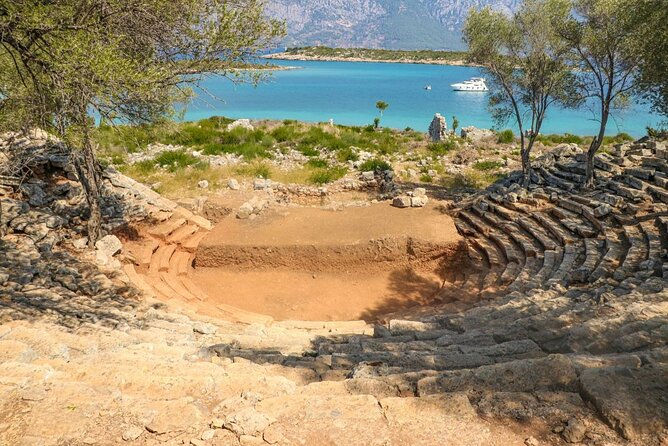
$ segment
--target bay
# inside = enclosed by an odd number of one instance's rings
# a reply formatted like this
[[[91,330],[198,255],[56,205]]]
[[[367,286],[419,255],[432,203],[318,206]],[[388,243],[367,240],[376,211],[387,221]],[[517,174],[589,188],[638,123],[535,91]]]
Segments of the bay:
[[[337,124],[364,126],[371,124],[378,114],[375,105],[380,99],[390,104],[382,119],[382,126],[401,129],[408,127],[425,132],[435,113],[441,113],[451,125],[453,115],[457,117],[462,127],[471,125],[490,129],[495,126],[487,107],[488,93],[454,92],[449,85],[481,75],[480,70],[473,67],[388,63],[306,61],[289,61],[271,60],[273,64],[288,67],[298,66],[298,69],[275,71],[268,80],[256,86],[245,84],[235,84],[225,78],[213,77],[204,81],[202,85],[207,94],[200,93],[184,115],[185,120],[197,120],[216,115],[233,118],[268,119],[284,120],[289,119],[311,122],[325,122],[332,118]],[[594,135],[598,126],[590,105],[577,110],[550,109],[541,133],[570,133],[578,135]],[[644,135],[646,126],[656,126],[662,121],[661,117],[652,114],[648,106],[634,100],[627,109],[616,112],[608,128],[609,136],[624,131],[636,137]],[[515,128],[510,121],[504,128]],[[431,90],[424,89],[430,84]]]

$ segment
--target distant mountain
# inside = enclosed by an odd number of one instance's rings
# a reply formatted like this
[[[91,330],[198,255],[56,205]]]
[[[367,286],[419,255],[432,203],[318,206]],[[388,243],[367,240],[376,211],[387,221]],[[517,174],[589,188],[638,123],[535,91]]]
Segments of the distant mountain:
[[[270,16],[285,20],[288,28],[288,35],[284,42],[285,46],[304,46],[359,47],[393,49],[419,49],[462,50],[464,45],[461,40],[461,31],[469,8],[480,8],[488,5],[498,10],[512,12],[519,4],[521,0],[268,0],[267,10]]]

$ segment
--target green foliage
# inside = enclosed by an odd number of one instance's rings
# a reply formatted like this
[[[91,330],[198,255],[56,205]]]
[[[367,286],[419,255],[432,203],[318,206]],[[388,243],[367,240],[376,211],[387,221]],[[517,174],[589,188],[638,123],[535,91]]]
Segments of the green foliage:
[[[239,175],[243,175],[248,176],[255,178],[262,178],[267,179],[271,178],[272,174],[271,167],[263,162],[258,162],[250,164],[244,165],[237,168],[236,170]]]
[[[445,141],[431,143],[427,146],[427,150],[434,154],[438,156],[447,154],[448,153],[459,148],[458,142],[454,139],[449,139]]]
[[[457,128],[459,128],[460,123],[456,116],[453,116],[452,119],[452,126],[453,132],[457,133],[456,132]]]
[[[510,129],[506,129],[498,133],[497,143],[508,144],[514,142],[515,138],[514,132]]]
[[[326,160],[318,158],[312,158],[305,164],[308,166],[314,168],[326,168],[330,165],[329,164]]]
[[[172,136],[171,134],[168,143],[181,145],[190,147],[207,144],[210,144],[214,142],[218,139],[219,133],[214,127],[204,126],[192,123],[179,128]]]
[[[419,62],[430,61],[441,61],[446,62],[461,61],[466,59],[466,53],[454,51],[441,51],[425,50],[411,51],[380,49],[354,48],[333,48],[318,46],[320,47],[300,47],[290,48],[286,50],[287,53],[295,55],[303,55],[313,57],[332,58],[357,59],[383,61],[406,61],[406,60]],[[409,31],[415,40],[418,31],[412,23]]]
[[[372,159],[366,161],[359,166],[359,170],[362,172],[367,172],[371,171],[378,172],[382,172],[392,170],[392,166],[385,161],[378,159]]]
[[[324,168],[318,169],[313,172],[309,178],[310,183],[321,185],[333,182],[343,177],[347,173],[347,169],[344,167],[334,167],[332,168]]]
[[[512,119],[516,122],[520,131],[529,130],[534,134],[539,134],[546,113],[552,104],[558,103],[565,107],[574,107],[581,101],[573,73],[569,65],[571,58],[570,47],[559,34],[559,27],[567,19],[571,9],[570,0],[523,0],[515,14],[509,17],[504,13],[487,7],[480,10],[470,9],[463,32],[469,51],[469,60],[481,64],[491,84],[489,105],[496,123],[500,126]],[[521,149],[530,152],[533,144],[532,138],[527,142],[523,139]],[[523,180],[528,183],[528,175]]]
[[[420,181],[424,183],[432,183],[433,181],[433,177],[427,174],[422,174],[420,177]]]
[[[546,145],[553,144],[560,144],[564,143],[571,144],[576,144],[580,145],[585,142],[583,138],[579,136],[567,133],[562,135],[558,134],[539,135],[536,139]]]
[[[380,124],[380,118],[375,116],[373,126],[374,129],[378,129]]]
[[[166,151],[161,153],[155,158],[154,162],[163,168],[167,168],[171,171],[174,172],[180,169],[197,164],[200,161],[195,157],[183,151]]]
[[[472,166],[474,170],[482,171],[486,171],[495,170],[503,166],[503,163],[497,161],[485,160],[486,161],[481,161],[476,163]]]
[[[384,112],[389,106],[389,104],[384,101],[377,101],[376,103],[376,107],[379,111],[381,115],[382,116]]]
[[[354,150],[349,147],[347,148],[341,149],[337,154],[337,158],[340,162],[357,161],[359,160],[359,156]]]

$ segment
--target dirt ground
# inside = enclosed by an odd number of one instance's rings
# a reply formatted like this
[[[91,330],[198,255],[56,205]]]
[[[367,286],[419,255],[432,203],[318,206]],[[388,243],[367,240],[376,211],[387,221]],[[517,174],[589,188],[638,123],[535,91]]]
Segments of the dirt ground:
[[[383,315],[419,305],[428,305],[444,303],[443,286],[445,276],[460,265],[464,254],[462,240],[450,218],[437,202],[420,209],[397,209],[385,202],[365,207],[351,207],[336,211],[313,208],[287,208],[267,213],[253,220],[241,220],[231,217],[222,220],[201,243],[196,257],[194,279],[209,296],[209,303],[222,303],[271,316],[279,320],[291,319],[310,320],[376,320]]]

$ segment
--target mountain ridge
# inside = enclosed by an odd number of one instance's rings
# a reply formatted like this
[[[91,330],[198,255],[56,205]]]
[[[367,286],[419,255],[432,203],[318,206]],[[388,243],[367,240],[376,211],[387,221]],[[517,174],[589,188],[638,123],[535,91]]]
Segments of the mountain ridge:
[[[302,46],[325,46],[346,48],[355,47],[409,50],[423,49],[444,50],[461,50],[465,48],[461,38],[461,31],[470,8],[480,8],[489,6],[496,10],[511,12],[520,4],[519,0],[321,0],[269,0],[267,4],[267,12],[271,17],[286,20],[288,34],[281,44],[289,47]]]

